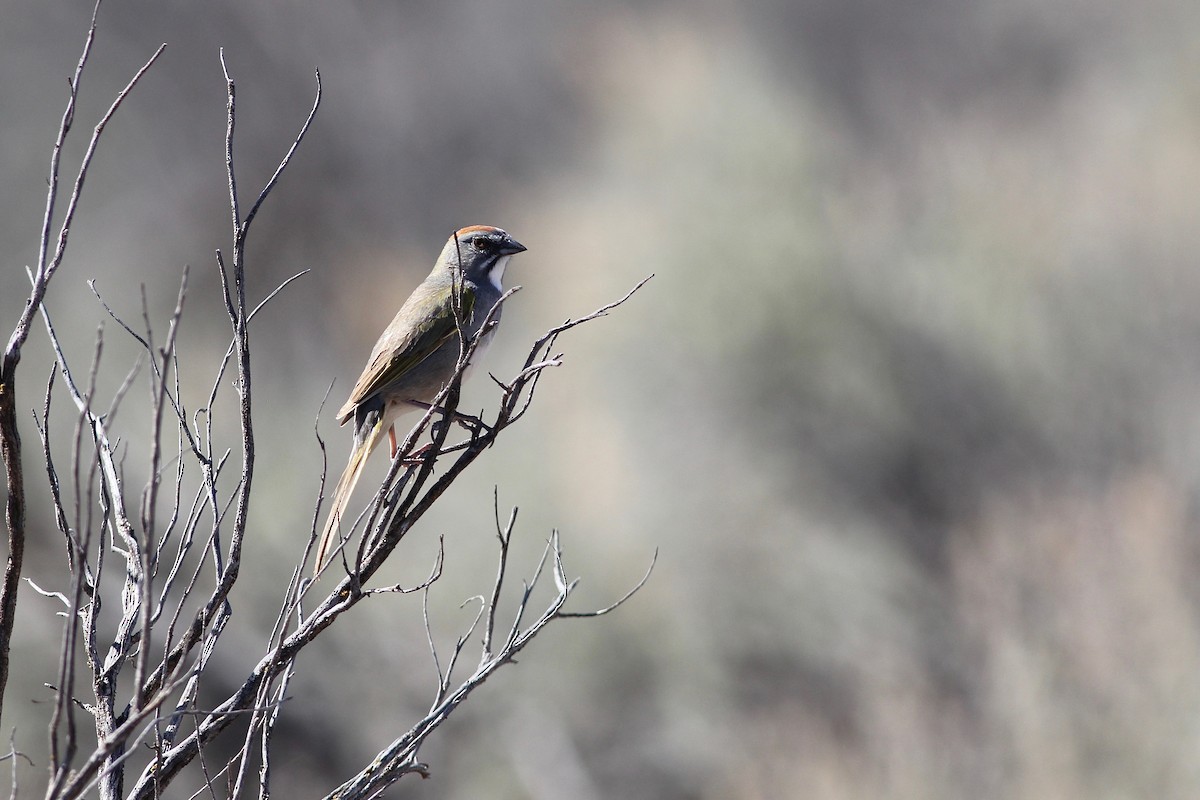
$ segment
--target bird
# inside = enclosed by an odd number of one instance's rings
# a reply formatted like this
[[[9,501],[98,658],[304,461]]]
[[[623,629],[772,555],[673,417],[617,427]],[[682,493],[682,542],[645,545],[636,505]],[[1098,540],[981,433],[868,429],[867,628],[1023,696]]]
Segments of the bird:
[[[339,533],[342,514],[369,457],[387,432],[393,459],[397,450],[394,423],[403,412],[428,408],[455,373],[460,352],[459,317],[468,341],[481,333],[485,319],[504,292],[502,281],[510,257],[528,249],[500,228],[474,224],[457,230],[448,240],[431,272],[407,299],[374,345],[367,364],[337,416],[340,426],[353,421],[353,444],[349,460],[336,486],[327,522],[317,547],[313,575],[318,576]],[[481,360],[494,335],[501,309],[497,307],[473,354],[472,365]],[[461,288],[458,317],[453,300],[456,288]]]

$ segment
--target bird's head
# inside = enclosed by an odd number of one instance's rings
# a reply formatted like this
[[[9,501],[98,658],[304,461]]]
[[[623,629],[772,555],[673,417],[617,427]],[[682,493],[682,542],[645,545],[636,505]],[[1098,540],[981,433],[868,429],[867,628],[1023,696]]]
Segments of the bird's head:
[[[489,284],[498,291],[503,291],[501,282],[505,268],[510,257],[527,249],[502,229],[489,226],[475,225],[462,228],[454,233],[447,242],[441,261],[448,266],[461,265],[463,277],[478,285]]]

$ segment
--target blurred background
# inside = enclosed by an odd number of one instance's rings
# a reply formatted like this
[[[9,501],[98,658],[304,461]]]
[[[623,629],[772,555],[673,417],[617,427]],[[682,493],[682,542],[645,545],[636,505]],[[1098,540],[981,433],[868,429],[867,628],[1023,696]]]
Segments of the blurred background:
[[[115,309],[138,320],[143,283],[151,316],[164,330],[185,264],[192,270],[181,348],[183,393],[192,408],[202,402],[229,337],[212,254],[231,240],[224,184],[222,46],[240,93],[236,158],[246,199],[268,178],[310,107],[318,67],[325,99],[308,138],[256,223],[248,250],[253,297],[310,268],[256,319],[253,335],[259,461],[249,563],[206,695],[223,698],[260,655],[288,575],[303,549],[322,461],[313,426],[328,442],[331,470],[340,471],[350,440],[321,402],[341,405],[379,332],[457,226],[499,224],[528,246],[507,274],[525,288],[510,302],[487,368],[508,377],[543,330],[618,297],[651,271],[657,276],[622,309],[564,338],[565,366],[547,375],[529,417],[481,460],[409,539],[387,579],[413,583],[426,573],[445,534],[448,573],[434,593],[433,624],[446,649],[475,613],[462,600],[488,589],[494,571],[493,486],[502,509],[520,506],[513,576],[529,572],[550,530],[561,529],[569,573],[583,578],[575,608],[608,605],[637,581],[657,548],[659,564],[645,589],[613,616],[555,625],[463,706],[423,752],[434,778],[401,782],[388,796],[411,798],[1188,798],[1200,795],[1200,540],[1200,270],[1200,6],[1190,0],[961,2],[950,0],[569,1],[284,3],[258,0],[195,3],[107,0],[64,166],[72,170],[102,109],[161,41],[169,48],[109,127],[90,175],[66,261],[46,301],[80,370],[105,315],[85,283],[91,278]],[[364,604],[301,657],[276,761],[277,796],[316,797],[363,764],[426,709],[435,680],[415,597],[383,596]],[[8,2],[0,12],[0,233],[8,265],[0,274],[0,327],[7,337],[28,289],[22,265],[34,263],[51,145],[92,7],[84,2]],[[42,780],[51,670],[60,635],[53,602],[24,590],[5,728],[39,766],[21,768],[25,787]],[[64,587],[60,540],[41,494],[26,573],[48,589]],[[52,363],[40,328],[24,352],[20,405],[38,407]],[[100,395],[115,392],[137,350],[109,323]],[[122,419],[132,486],[144,479],[143,426],[134,395]],[[466,393],[466,411],[493,404],[499,390],[477,377]],[[36,431],[25,414],[26,468],[40,470]],[[69,459],[70,420],[62,419],[60,459]],[[229,404],[220,431],[236,447]]]

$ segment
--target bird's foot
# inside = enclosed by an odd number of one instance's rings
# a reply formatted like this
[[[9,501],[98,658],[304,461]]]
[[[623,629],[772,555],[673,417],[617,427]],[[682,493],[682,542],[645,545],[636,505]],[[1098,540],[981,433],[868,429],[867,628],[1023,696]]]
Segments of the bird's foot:
[[[402,463],[409,465],[418,465],[424,462],[430,451],[434,449],[434,445],[431,441],[417,449],[403,458]]]

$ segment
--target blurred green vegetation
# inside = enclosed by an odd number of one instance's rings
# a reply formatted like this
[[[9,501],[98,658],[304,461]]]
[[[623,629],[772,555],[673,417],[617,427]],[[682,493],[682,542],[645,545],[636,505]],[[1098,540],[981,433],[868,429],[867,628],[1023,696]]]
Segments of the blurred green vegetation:
[[[76,122],[81,132],[161,40],[169,51],[111,126],[91,176],[67,261],[47,301],[81,365],[103,314],[84,281],[95,277],[110,303],[136,318],[140,282],[158,319],[170,313],[181,267],[191,264],[192,292],[182,334],[185,393],[207,393],[210,365],[228,342],[210,254],[229,239],[223,180],[224,88],[216,51],[223,46],[239,89],[238,163],[245,193],[267,178],[311,101],[313,67],[322,69],[326,102],[295,163],[264,210],[248,254],[258,297],[301,268],[314,270],[262,314],[253,333],[260,454],[252,581],[234,601],[245,627],[226,635],[210,697],[222,696],[255,656],[308,525],[320,462],[312,427],[330,380],[339,405],[377,334],[456,226],[497,223],[530,247],[508,274],[525,289],[512,300],[487,367],[503,378],[545,328],[616,298],[651,271],[658,276],[623,309],[563,340],[566,365],[546,378],[530,418],[474,470],[415,537],[397,580],[425,574],[441,532],[449,550],[437,630],[450,638],[470,616],[457,605],[492,576],[492,491],[520,508],[521,557],[531,560],[551,527],[562,528],[569,571],[584,577],[579,605],[618,598],[659,548],[658,568],[644,591],[616,616],[553,629],[457,714],[426,754],[435,780],[400,784],[395,797],[758,798],[1191,798],[1200,793],[1200,618],[1196,591],[1200,408],[1200,191],[1200,6],[1180,0],[963,4],[945,0],[765,0],[759,3],[370,2],[301,8],[255,0],[194,5],[108,0]],[[413,600],[382,598],[304,657],[282,732],[279,796],[308,795],[359,765],[424,708],[434,677]],[[10,3],[0,27],[1,229],[10,267],[0,272],[0,321],[16,318],[33,261],[50,147],[86,22],[83,5]],[[23,750],[36,754],[49,705],[40,685],[58,642],[50,601],[24,592],[13,689],[41,702],[6,706]],[[60,545],[43,504],[29,575],[48,589],[62,585]],[[36,333],[22,365],[24,405],[37,406],[51,361]],[[115,390],[135,352],[109,325],[104,388]],[[350,445],[326,407],[319,424],[335,472]],[[496,390],[477,378],[465,406],[484,407]],[[137,398],[123,417],[136,444]]]

